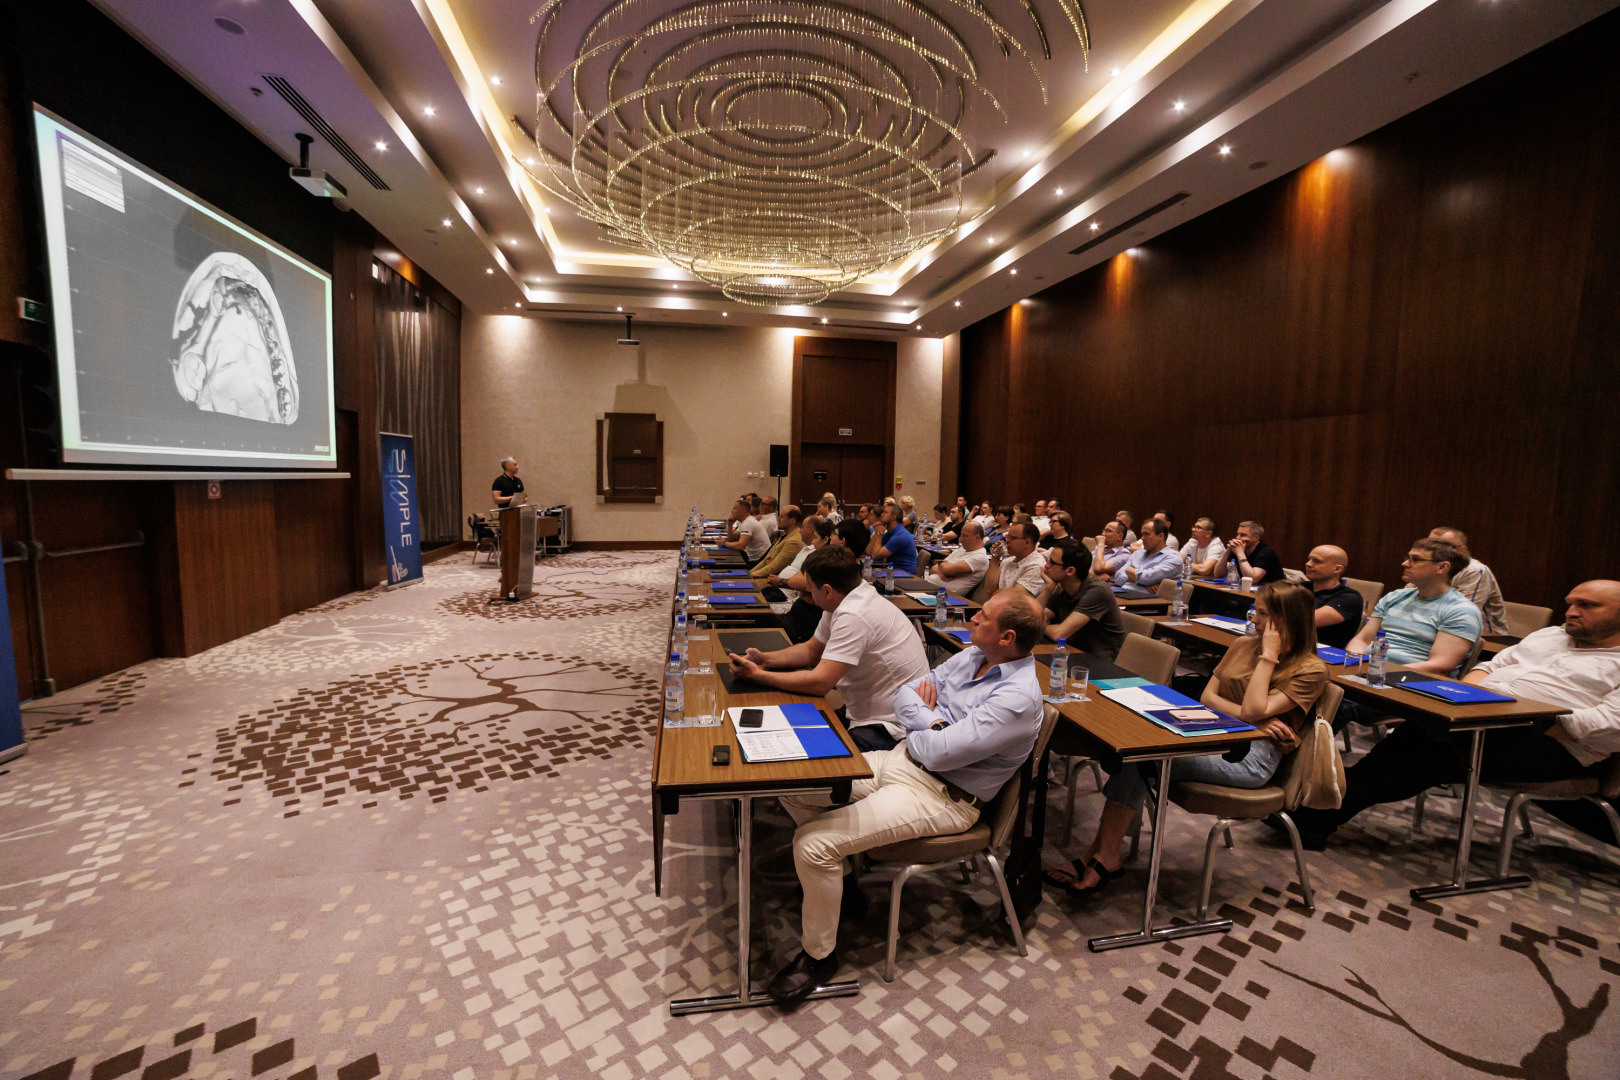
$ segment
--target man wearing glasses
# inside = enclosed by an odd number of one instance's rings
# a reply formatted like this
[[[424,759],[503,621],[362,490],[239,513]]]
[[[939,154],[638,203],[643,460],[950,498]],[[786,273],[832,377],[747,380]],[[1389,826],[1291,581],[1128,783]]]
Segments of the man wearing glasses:
[[[1469,559],[1460,548],[1444,540],[1426,538],[1415,541],[1401,567],[1406,588],[1381,596],[1369,621],[1346,647],[1347,654],[1366,654],[1380,630],[1384,630],[1388,644],[1388,659],[1414,670],[1450,677],[1457,672],[1484,631],[1480,609],[1450,586],[1453,576],[1467,566]],[[1335,720],[1336,730],[1351,721],[1366,723],[1384,714],[1378,707],[1346,699]]]

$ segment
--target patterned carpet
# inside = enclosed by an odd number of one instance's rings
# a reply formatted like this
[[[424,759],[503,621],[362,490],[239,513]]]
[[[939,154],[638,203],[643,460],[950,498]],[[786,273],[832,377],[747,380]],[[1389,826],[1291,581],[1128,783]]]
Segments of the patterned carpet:
[[[1257,825],[1236,829],[1237,850],[1220,854],[1214,889],[1238,927],[1229,935],[1094,956],[1084,942],[1138,920],[1146,856],[1097,903],[1078,910],[1049,897],[1030,928],[1028,958],[1016,956],[988,883],[935,874],[908,885],[898,981],[880,981],[887,884],[869,879],[872,914],[842,932],[841,956],[864,982],[860,997],[814,1003],[789,1016],[768,1009],[671,1019],[667,999],[732,984],[735,879],[731,825],[718,805],[690,805],[669,821],[665,899],[652,895],[648,774],[672,556],[645,552],[559,556],[540,565],[534,602],[490,606],[494,571],[459,558],[428,567],[426,583],[393,593],[353,594],[190,660],[155,660],[25,709],[31,753],[0,768],[0,1076],[58,1080],[536,1078],[987,1078],[1604,1077],[1620,1076],[1620,856],[1535,812],[1536,837],[1521,848],[1532,889],[1412,906],[1406,889],[1443,878],[1450,862],[1454,802],[1435,798],[1424,833],[1412,833],[1410,806],[1363,816],[1330,852],[1310,858],[1320,904],[1309,916],[1292,893],[1292,856]],[[788,823],[773,807],[759,811],[756,897],[768,898],[754,946],[761,980],[797,948]],[[1191,915],[1207,821],[1171,812],[1161,917]],[[1080,820],[1090,824],[1101,804],[1084,777]],[[1497,811],[1486,811],[1481,839],[1494,846]]]

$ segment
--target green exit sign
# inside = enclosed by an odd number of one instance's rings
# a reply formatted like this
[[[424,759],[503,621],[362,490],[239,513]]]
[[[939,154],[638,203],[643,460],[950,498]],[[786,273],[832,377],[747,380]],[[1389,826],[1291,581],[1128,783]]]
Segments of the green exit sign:
[[[41,301],[18,297],[18,313],[20,318],[28,321],[45,322],[45,310],[44,305]]]

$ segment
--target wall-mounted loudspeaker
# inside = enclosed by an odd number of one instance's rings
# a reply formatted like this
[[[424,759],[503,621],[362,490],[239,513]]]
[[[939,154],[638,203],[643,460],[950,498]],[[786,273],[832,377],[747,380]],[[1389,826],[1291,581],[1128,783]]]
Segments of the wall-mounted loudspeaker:
[[[788,468],[789,446],[782,444],[770,444],[770,477],[788,477]]]

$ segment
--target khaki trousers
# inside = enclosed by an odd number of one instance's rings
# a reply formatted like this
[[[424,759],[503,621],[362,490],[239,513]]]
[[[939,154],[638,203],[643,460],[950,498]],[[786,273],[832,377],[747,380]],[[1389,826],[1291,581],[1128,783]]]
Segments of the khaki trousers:
[[[952,800],[942,782],[911,761],[903,744],[895,749],[864,754],[874,777],[853,782],[851,802],[834,808],[827,796],[784,796],[779,801],[799,825],[793,840],[795,866],[803,888],[802,947],[811,958],[823,959],[835,949],[843,885],[843,862],[848,856],[893,842],[925,836],[950,835],[968,830],[977,822],[980,810],[968,803]]]

